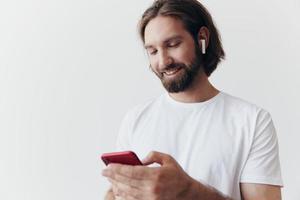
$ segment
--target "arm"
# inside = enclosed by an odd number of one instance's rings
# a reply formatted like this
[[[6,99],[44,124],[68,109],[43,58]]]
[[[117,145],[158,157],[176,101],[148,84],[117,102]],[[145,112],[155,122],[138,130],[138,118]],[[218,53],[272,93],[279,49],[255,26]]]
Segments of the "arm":
[[[240,185],[241,187],[242,198],[245,200],[258,200],[256,199],[263,200],[281,200],[281,190],[280,186],[271,185],[261,184],[242,183],[241,183]]]
[[[252,145],[250,149],[247,161],[243,169],[240,180],[240,186],[241,194],[244,200],[281,200],[281,186],[283,185],[281,175],[280,165],[279,158],[279,150],[277,138],[276,131],[271,118],[270,114],[265,111],[260,111],[258,115],[256,123],[255,130],[253,137]]]
[[[211,200],[232,200],[231,198],[227,197],[220,192],[214,188],[209,186],[206,186],[201,183],[196,181],[197,180],[193,180],[192,185],[191,183],[190,189],[187,193],[187,195],[185,199],[192,199]]]
[[[281,188],[280,186],[261,184],[241,183],[241,191],[242,199],[245,200],[281,200]],[[233,200],[229,198],[224,196],[219,192],[213,188],[207,187],[208,186],[204,187],[203,186],[200,182],[195,181],[191,187],[190,191],[189,192],[189,199],[218,200]]]

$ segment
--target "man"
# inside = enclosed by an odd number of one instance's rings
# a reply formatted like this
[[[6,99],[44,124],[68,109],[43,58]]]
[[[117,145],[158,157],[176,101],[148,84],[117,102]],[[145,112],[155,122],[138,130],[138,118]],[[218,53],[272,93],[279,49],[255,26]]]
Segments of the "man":
[[[145,104],[136,107],[128,113],[122,123],[117,144],[119,150],[133,150],[141,157],[147,157],[142,161],[146,165],[157,163],[161,166],[152,167],[144,166],[132,166],[113,164],[103,170],[103,174],[112,183],[112,187],[107,194],[106,199],[144,199],[188,199],[211,200],[239,199],[252,200],[281,200],[281,191],[282,181],[281,177],[276,134],[270,115],[264,110],[254,105],[219,91],[209,82],[208,78],[215,69],[220,61],[224,57],[224,53],[217,30],[207,10],[197,0],[157,0],[144,13],[140,23],[140,33],[149,57],[151,69],[160,79],[167,93]]]

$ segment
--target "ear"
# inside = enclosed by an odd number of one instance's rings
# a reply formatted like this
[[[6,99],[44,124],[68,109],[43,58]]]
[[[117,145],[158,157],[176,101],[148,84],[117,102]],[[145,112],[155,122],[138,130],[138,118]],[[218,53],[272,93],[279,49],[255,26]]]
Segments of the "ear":
[[[209,44],[210,33],[207,27],[203,26],[202,26],[199,31],[198,34],[197,41],[198,39],[198,44],[201,49],[203,48],[202,46],[203,42],[201,42],[201,40],[205,40],[205,47],[204,47],[206,50]]]

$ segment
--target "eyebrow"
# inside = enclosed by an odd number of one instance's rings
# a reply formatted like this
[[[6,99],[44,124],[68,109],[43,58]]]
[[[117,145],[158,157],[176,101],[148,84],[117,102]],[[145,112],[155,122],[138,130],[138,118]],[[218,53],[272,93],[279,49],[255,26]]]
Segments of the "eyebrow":
[[[183,37],[179,35],[174,35],[176,36],[172,36],[163,41],[163,44],[169,43],[170,41],[175,40],[179,40],[183,38]],[[145,45],[144,48],[146,49],[153,48],[153,45]]]

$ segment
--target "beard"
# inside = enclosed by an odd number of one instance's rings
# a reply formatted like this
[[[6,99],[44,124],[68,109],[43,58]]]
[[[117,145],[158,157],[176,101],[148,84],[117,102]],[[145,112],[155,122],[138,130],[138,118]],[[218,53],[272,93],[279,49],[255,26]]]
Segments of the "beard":
[[[195,79],[195,78],[200,72],[202,68],[201,65],[201,60],[202,56],[201,51],[198,45],[195,45],[195,56],[190,65],[186,65],[186,64],[178,62],[179,63],[171,63],[170,65],[166,66],[164,71],[167,70],[173,70],[177,69],[181,70],[177,72],[174,77],[169,78],[165,73],[158,72],[154,72],[158,77],[161,80],[162,84],[166,90],[170,93],[178,93],[183,91],[187,89],[191,86]]]

